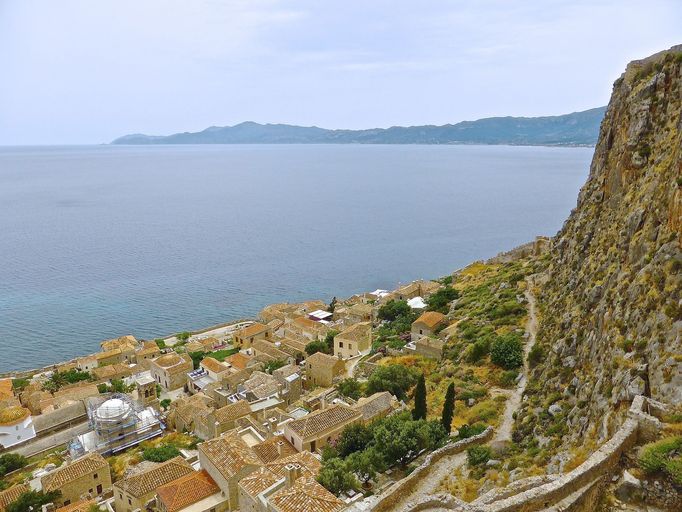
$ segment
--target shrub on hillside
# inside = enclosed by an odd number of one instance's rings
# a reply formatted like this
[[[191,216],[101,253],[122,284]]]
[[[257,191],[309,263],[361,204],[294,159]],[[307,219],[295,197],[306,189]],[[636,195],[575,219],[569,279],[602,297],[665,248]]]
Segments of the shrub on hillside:
[[[645,472],[650,473],[666,470],[666,464],[669,464],[673,470],[679,471],[680,467],[679,457],[682,453],[682,436],[663,439],[659,441],[644,445],[640,450],[638,460],[638,464]],[[670,462],[676,459],[679,462]]]
[[[492,454],[490,447],[486,446],[473,446],[467,449],[467,458],[469,466],[476,466],[484,464],[491,458]]]
[[[169,444],[165,444],[157,447],[146,448],[143,452],[143,459],[154,462],[164,462],[179,455],[180,455],[180,451],[174,446]]]
[[[519,335],[514,333],[510,333],[496,338],[493,342],[490,351],[491,357],[491,361],[495,364],[507,370],[518,368],[523,365],[523,347]]]

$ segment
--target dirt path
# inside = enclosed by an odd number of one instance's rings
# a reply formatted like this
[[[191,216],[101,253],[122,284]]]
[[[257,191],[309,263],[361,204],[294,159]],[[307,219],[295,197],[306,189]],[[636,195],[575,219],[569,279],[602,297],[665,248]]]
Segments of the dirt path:
[[[502,417],[502,421],[496,431],[493,441],[504,441],[511,440],[512,427],[514,422],[513,415],[520,407],[523,394],[527,384],[527,376],[529,368],[528,357],[530,351],[535,343],[538,325],[536,299],[532,292],[533,283],[532,279],[529,279],[525,296],[528,302],[528,319],[526,325],[527,339],[524,348],[524,361],[521,376],[516,386],[513,390],[495,390],[499,394],[506,394],[508,398],[505,404],[505,410]]]
[[[525,295],[528,302],[528,319],[526,325],[527,338],[524,348],[524,363],[521,377],[513,390],[491,389],[491,395],[507,395],[507,399],[501,422],[495,433],[492,441],[504,441],[511,440],[511,434],[514,420],[513,415],[520,407],[523,394],[527,385],[528,361],[528,355],[535,342],[538,322],[537,315],[536,299],[532,292],[533,282],[530,278]],[[419,481],[413,490],[393,507],[396,512],[404,512],[410,509],[409,505],[423,496],[431,495],[441,491],[443,482],[450,478],[454,470],[465,463],[467,456],[465,451],[454,455],[444,457],[432,466],[428,476]]]

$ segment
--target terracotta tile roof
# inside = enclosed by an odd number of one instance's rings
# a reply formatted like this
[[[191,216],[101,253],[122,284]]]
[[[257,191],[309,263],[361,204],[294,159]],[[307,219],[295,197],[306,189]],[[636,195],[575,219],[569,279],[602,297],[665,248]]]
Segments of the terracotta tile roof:
[[[192,424],[197,417],[204,417],[215,410],[215,401],[211,398],[202,393],[198,393],[189,397],[184,397],[177,400],[171,405],[171,411],[177,417],[181,419],[186,426]]]
[[[15,425],[21,422],[30,416],[30,410],[19,405],[12,405],[14,406],[5,407],[0,410],[0,425],[9,426]]]
[[[301,476],[312,477],[316,477],[321,469],[321,462],[315,455],[308,451],[303,451],[276,460],[266,465],[267,468],[281,478],[286,476],[286,466],[293,463],[298,463],[301,467]]]
[[[202,367],[209,371],[216,373],[220,373],[229,370],[229,367],[223,364],[214,358],[212,357],[205,357],[200,363]]]
[[[345,366],[345,363],[337,357],[327,354],[321,352],[317,352],[306,359],[306,363],[310,366],[322,367],[327,368],[332,368],[340,363]]]
[[[252,448],[258,458],[265,464],[273,462],[277,460],[297,453],[296,449],[294,448],[284,436],[279,435],[268,439],[260,443],[253,446]]]
[[[0,492],[0,512],[3,512],[7,507],[10,504],[17,500],[21,494],[29,491],[29,488],[23,484],[19,484]]]
[[[127,376],[131,375],[132,371],[130,367],[124,364],[113,364],[105,366],[92,369],[91,373],[95,376],[96,379],[102,380],[106,380],[118,377]]]
[[[315,411],[308,415],[300,419],[288,423],[284,426],[293,431],[304,439],[315,436],[335,427],[343,425],[361,417],[361,413],[349,407],[340,404],[336,404],[326,409]]]
[[[345,508],[345,503],[328,491],[313,478],[301,477],[291,487],[282,489],[278,491],[269,497],[269,501],[278,512],[336,512]]]
[[[159,464],[152,468],[115,482],[114,486],[123,490],[135,497],[140,498],[154,491],[158,488],[184,476],[194,473],[193,467],[179,456]]]
[[[121,354],[121,350],[117,348],[115,349],[109,350],[102,352],[96,354],[95,356],[98,360],[103,359],[107,359],[111,357],[117,356]]]
[[[237,419],[252,413],[249,403],[245,400],[240,400],[238,401],[227,405],[215,411],[215,420],[221,423],[226,423]]]
[[[129,350],[134,350],[138,346],[138,342],[136,338],[131,335],[128,335],[117,338],[108,340],[101,342],[100,346],[103,352],[111,351],[117,349],[124,351]]]
[[[442,313],[431,311],[427,311],[417,318],[414,323],[421,323],[432,329],[436,327],[442,322],[444,321],[445,317]]]
[[[290,376],[295,374],[300,373],[301,369],[298,365],[294,364],[289,364],[284,366],[273,371],[273,376],[277,378],[286,378]]]
[[[222,436],[199,444],[199,449],[224,477],[228,480],[244,468],[250,465],[259,466],[261,463],[253,451],[240,436],[233,432],[230,432]]]
[[[287,360],[289,357],[289,355],[281,350],[271,342],[263,340],[255,340],[253,343],[253,349],[257,352],[264,353],[271,356],[276,359],[283,360]]]
[[[176,512],[221,491],[220,488],[205,470],[201,470],[184,476],[172,482],[162,486],[157,489],[157,494],[159,498],[163,503],[167,512]]]
[[[248,364],[253,358],[240,352],[238,352],[226,358],[225,361],[230,364],[235,368],[239,370],[242,370],[246,368]]]
[[[258,335],[271,329],[268,326],[258,322],[255,322],[249,326],[236,332],[235,336],[246,338]]]
[[[99,453],[93,452],[71,462],[42,477],[41,482],[44,491],[48,491],[61,490],[62,487],[79,478],[92,472],[102,469],[110,470],[107,462]]]
[[[352,406],[352,408],[362,413],[364,421],[369,420],[382,413],[391,410],[395,399],[390,392],[385,391],[376,393],[368,397],[363,397],[359,399],[357,403]]]
[[[362,323],[357,323],[349,327],[341,332],[337,336],[344,339],[358,341],[358,342],[367,341],[371,341],[371,336],[372,330],[371,323],[367,322],[360,322]]]
[[[282,478],[280,478],[271,471],[264,467],[260,467],[260,468],[239,481],[239,487],[243,489],[248,494],[253,497],[256,496],[270,487]]]
[[[266,373],[259,371],[254,371],[249,379],[244,382],[243,386],[246,391],[251,393],[258,398],[264,398],[269,397],[275,394],[279,391],[279,384],[274,377]]]
[[[307,317],[297,317],[293,322],[300,328],[306,330],[311,330],[315,331],[326,330],[327,328],[325,325],[319,322],[312,320]]]
[[[305,346],[308,344],[309,340],[305,339],[294,339],[290,337],[287,337],[281,340],[282,345],[290,347],[298,351],[298,352],[305,353]]]
[[[96,505],[97,502],[96,499],[90,499],[88,500],[81,500],[71,504],[58,508],[57,508],[55,512],[87,512],[92,505]]]

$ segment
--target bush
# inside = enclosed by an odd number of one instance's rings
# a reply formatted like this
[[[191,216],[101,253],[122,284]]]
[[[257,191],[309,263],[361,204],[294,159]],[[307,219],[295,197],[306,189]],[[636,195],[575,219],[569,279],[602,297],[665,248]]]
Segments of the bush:
[[[469,466],[476,466],[484,464],[491,458],[492,454],[490,447],[486,446],[474,446],[467,449],[467,458]]]
[[[17,454],[11,453],[7,453],[0,456],[0,477],[3,477],[7,474],[23,467],[27,465],[27,460],[24,456]]]
[[[346,462],[337,457],[325,460],[317,478],[319,483],[332,493],[337,495],[341,493],[357,487],[357,481],[355,477],[351,472]]]
[[[489,344],[483,340],[479,340],[474,343],[471,347],[468,352],[467,358],[468,362],[473,363],[477,363],[481,361],[484,357],[488,355],[489,351]]]
[[[159,348],[160,349],[162,350],[167,347],[166,346],[165,340],[161,339],[154,339],[155,342]]]
[[[674,457],[678,459],[678,462],[671,464],[671,467],[679,469],[679,457],[682,446],[682,436],[663,439],[659,441],[645,445],[640,450],[638,459],[638,463],[641,469],[648,473],[654,473],[666,469],[666,464]]]
[[[308,343],[305,347],[305,351],[308,356],[312,355],[318,352],[326,353],[327,354],[331,354],[332,352],[327,344],[323,341],[315,341]]]
[[[518,368],[523,365],[523,347],[518,334],[510,333],[503,336],[499,336],[492,344],[491,349],[491,361],[495,364],[507,370]]]
[[[367,382],[367,387],[366,391],[368,395],[383,391],[388,391],[402,401],[406,398],[406,391],[412,387],[417,381],[416,371],[410,368],[401,365],[393,364],[394,365],[379,366],[370,376]]]
[[[413,312],[412,310],[405,300],[391,300],[380,307],[378,313],[378,318],[382,320],[393,321],[402,316],[406,316]]]
[[[6,512],[29,512],[41,510],[43,505],[54,502],[61,495],[61,491],[54,491],[45,493],[41,491],[35,491],[31,490],[20,495],[17,500],[7,505]]]
[[[154,462],[164,462],[175,457],[180,455],[180,451],[174,446],[170,444],[164,444],[157,447],[146,448],[143,452],[143,459]]]
[[[340,381],[336,386],[337,391],[342,395],[346,397],[350,398],[354,400],[358,400],[361,395],[361,383],[357,379],[353,378],[347,378]]]
[[[482,433],[487,428],[484,424],[480,423],[476,423],[472,425],[465,424],[461,426],[458,430],[458,439],[465,439]]]
[[[449,303],[458,298],[460,293],[455,289],[448,286],[440,289],[426,299],[427,307],[427,311],[436,311],[447,315],[449,308]]]

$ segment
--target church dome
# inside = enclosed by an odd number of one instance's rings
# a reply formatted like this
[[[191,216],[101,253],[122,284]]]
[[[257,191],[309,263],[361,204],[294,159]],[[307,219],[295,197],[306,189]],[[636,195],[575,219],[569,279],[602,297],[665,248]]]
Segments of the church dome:
[[[26,418],[30,415],[30,411],[24,407],[18,406],[11,406],[6,408],[5,408],[0,411],[0,425],[13,425],[20,422]]]
[[[155,363],[164,368],[177,365],[181,358],[176,353],[170,353],[172,354],[167,354],[160,357],[154,360]]]
[[[96,415],[101,419],[114,419],[124,417],[131,409],[130,404],[119,398],[111,398],[102,403],[96,410]]]

